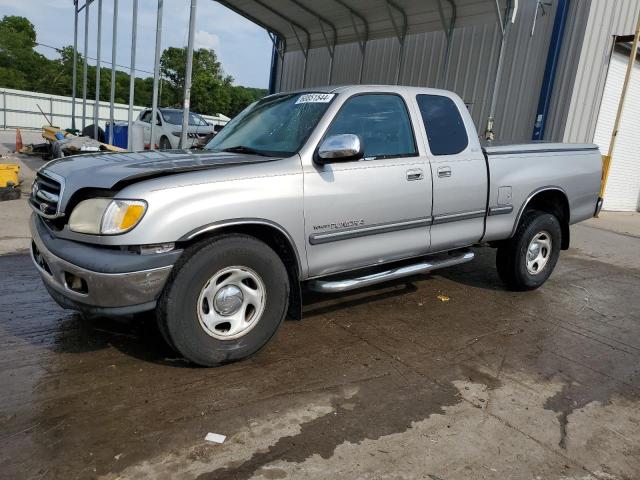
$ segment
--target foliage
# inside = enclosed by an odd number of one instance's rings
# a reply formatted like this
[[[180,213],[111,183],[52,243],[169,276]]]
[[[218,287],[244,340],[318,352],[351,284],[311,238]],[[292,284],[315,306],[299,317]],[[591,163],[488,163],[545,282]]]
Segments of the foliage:
[[[37,39],[34,27],[27,18],[16,16],[4,16],[0,21],[0,87],[70,96],[72,88],[73,46],[67,46],[58,50],[59,58],[51,60],[35,51]],[[248,105],[266,94],[267,90],[234,86],[232,77],[225,74],[215,52],[209,49],[194,50],[191,96],[191,111],[212,115],[220,113],[232,117]],[[160,106],[182,106],[185,69],[186,48],[170,47],[164,50],[161,59],[161,85],[159,101]],[[153,86],[153,77],[141,78],[135,77],[134,105],[151,105]],[[130,77],[126,72],[116,71],[115,88],[115,102],[128,104]],[[103,67],[100,74],[100,100],[109,101],[112,69]],[[95,99],[95,86],[96,66],[87,65],[87,99]],[[77,52],[77,96],[82,96],[84,58]]]

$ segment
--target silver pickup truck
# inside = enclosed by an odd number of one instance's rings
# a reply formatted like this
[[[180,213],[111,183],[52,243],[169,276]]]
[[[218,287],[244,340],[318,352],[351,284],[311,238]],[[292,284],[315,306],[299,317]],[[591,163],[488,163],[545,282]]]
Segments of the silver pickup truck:
[[[194,363],[211,366],[242,359],[258,351],[274,335],[285,317],[300,318],[302,287],[321,292],[341,292],[473,260],[472,245],[497,247],[497,270],[508,289],[527,290],[540,287],[554,270],[561,249],[569,248],[569,225],[592,217],[600,209],[601,156],[596,146],[543,143],[482,147],[464,102],[452,92],[425,88],[378,86],[346,86],[271,95],[253,104],[234,119],[201,151],[161,151],[91,155],[53,160],[38,171],[31,198],[32,257],[51,296],[63,307],[101,315],[125,315],[155,309],[159,329],[169,344]]]

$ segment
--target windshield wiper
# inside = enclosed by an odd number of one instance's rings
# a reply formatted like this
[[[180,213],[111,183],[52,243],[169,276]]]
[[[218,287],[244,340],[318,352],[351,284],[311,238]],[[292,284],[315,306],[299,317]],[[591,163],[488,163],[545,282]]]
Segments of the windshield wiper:
[[[262,151],[254,149],[248,146],[238,145],[221,150],[222,152],[241,153],[257,155],[264,156],[271,156],[266,153]]]

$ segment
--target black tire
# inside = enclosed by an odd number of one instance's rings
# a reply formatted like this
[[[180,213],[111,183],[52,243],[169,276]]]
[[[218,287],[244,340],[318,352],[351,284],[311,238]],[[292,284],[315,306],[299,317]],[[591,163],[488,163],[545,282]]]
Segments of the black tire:
[[[85,136],[96,140],[100,142],[105,143],[105,134],[104,130],[100,127],[98,127],[98,138],[95,138],[94,133],[94,124],[93,124],[86,126],[82,131],[82,136]]]
[[[496,259],[496,264],[499,276],[509,289],[517,291],[533,290],[541,286],[550,276],[558,260],[561,246],[561,227],[557,218],[551,214],[535,210],[525,211],[513,237],[498,247]],[[541,238],[545,240],[544,231],[550,236],[551,246],[548,252],[548,257],[544,265],[539,271],[532,273],[527,267],[527,257],[530,244],[536,235],[543,234]]]
[[[159,141],[159,147],[158,145],[159,150],[168,150],[173,149],[169,140],[166,136],[162,136]]]
[[[228,234],[191,246],[183,255],[176,265],[158,302],[156,313],[160,331],[170,344],[188,360],[201,366],[217,366],[246,358],[258,352],[275,334],[285,318],[288,307],[290,285],[286,269],[278,254],[264,243],[254,237],[242,234]],[[200,294],[213,277],[226,268],[236,266],[248,268],[259,277],[264,287],[264,309],[251,328],[238,338],[228,339],[215,338],[201,323],[199,309],[204,308],[200,301]]]

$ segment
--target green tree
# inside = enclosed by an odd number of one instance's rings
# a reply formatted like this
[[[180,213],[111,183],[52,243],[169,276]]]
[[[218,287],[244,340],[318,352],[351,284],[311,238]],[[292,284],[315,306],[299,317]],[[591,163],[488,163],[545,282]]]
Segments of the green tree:
[[[0,22],[0,78],[3,84],[8,83],[14,88],[30,88],[34,78],[38,77],[41,71],[41,67],[45,64],[47,59],[35,51],[36,41],[36,33],[33,25],[25,17],[11,16],[4,16]]]
[[[71,95],[73,66],[73,47],[66,46],[58,50],[59,58],[49,59],[35,51],[37,40],[35,28],[27,18],[16,16],[4,16],[0,21],[0,86],[5,87],[67,96]],[[198,49],[194,53],[191,100],[191,110],[204,114],[222,114],[234,116],[249,104],[266,94],[266,90],[234,86],[232,77],[225,74],[215,52],[208,49]],[[181,107],[182,103],[185,69],[186,48],[169,47],[163,52],[161,60],[161,93],[158,100],[161,106]],[[153,78],[135,78],[134,105],[152,105]],[[115,81],[115,102],[129,103],[129,76],[127,72],[117,71]],[[100,101],[110,100],[111,69],[106,66],[101,68]],[[87,100],[95,100],[95,85],[96,67],[88,65]],[[77,96],[82,97],[82,72],[85,59],[77,52]]]

